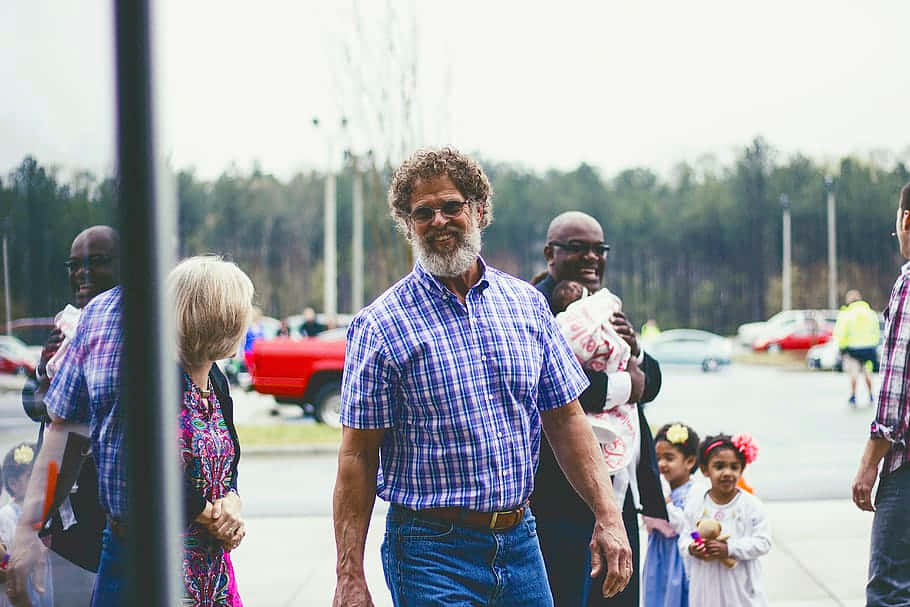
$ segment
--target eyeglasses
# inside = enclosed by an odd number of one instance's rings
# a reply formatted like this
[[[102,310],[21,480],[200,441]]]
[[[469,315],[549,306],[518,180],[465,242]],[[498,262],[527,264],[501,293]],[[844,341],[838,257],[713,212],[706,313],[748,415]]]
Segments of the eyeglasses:
[[[68,272],[72,274],[80,268],[82,268],[94,270],[109,265],[115,257],[107,255],[91,255],[83,258],[70,258],[65,261],[64,265]]]
[[[610,249],[610,245],[601,243],[597,244],[581,242],[568,242],[550,241],[547,245],[561,248],[572,254],[586,254],[590,251],[599,257],[604,257]]]
[[[444,217],[448,219],[453,219],[459,217],[464,211],[465,206],[471,202],[470,200],[460,201],[454,200],[444,201],[440,208],[435,208],[428,206],[420,206],[412,210],[409,216],[412,221],[419,224],[423,224],[431,222],[435,217],[437,212],[441,212]]]

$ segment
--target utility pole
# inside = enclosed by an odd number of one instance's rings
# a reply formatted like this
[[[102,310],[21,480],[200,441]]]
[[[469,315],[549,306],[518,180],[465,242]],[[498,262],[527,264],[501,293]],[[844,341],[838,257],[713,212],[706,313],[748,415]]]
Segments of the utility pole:
[[[828,260],[828,309],[836,310],[838,301],[837,292],[836,228],[836,220],[834,186],[834,178],[830,175],[825,177],[825,187],[827,194]]]
[[[364,240],[363,236],[364,226],[364,208],[362,175],[359,168],[356,155],[352,155],[353,185],[353,224],[352,253],[352,298],[351,303],[352,313],[356,314],[363,306],[364,282]]]
[[[782,310],[786,311],[792,309],[791,274],[791,202],[787,194],[781,194],[780,199],[780,203],[783,210],[783,235],[782,268]]]
[[[324,203],[324,277],[323,310],[327,320],[337,313],[337,263],[336,202],[336,180],[331,161],[331,144],[329,154],[330,159],[325,178]]]
[[[11,317],[9,285],[8,257],[7,240],[9,219],[7,216],[3,222],[2,252],[3,256],[3,268],[4,292],[6,331],[6,335],[12,335],[11,328]]]

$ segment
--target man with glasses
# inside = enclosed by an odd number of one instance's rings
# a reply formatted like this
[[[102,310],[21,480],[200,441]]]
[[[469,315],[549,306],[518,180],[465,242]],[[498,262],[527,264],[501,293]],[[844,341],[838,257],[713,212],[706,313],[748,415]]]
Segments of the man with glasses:
[[[482,230],[491,222],[491,186],[479,164],[451,148],[418,151],[394,173],[388,197],[393,217],[411,244],[416,261],[413,271],[356,316],[349,329],[342,393],[343,432],[334,497],[334,520],[337,550],[335,607],[372,605],[363,570],[363,552],[375,495],[391,502],[381,556],[394,605],[442,605],[553,606],[535,530],[535,519],[528,506],[542,427],[576,490],[595,513],[598,525],[592,535],[594,569],[607,571],[602,591],[609,596],[623,589],[632,573],[631,554],[602,457],[577,398],[588,382],[556,326],[545,299],[528,284],[488,266],[480,255]]]
[[[667,519],[667,513],[661,487],[653,440],[643,409],[639,405],[638,412],[641,440],[637,446],[637,462],[623,506],[623,520],[632,551],[634,572],[626,589],[615,597],[606,599],[590,589],[598,584],[598,578],[592,581],[587,542],[596,521],[571,488],[563,471],[572,472],[558,463],[548,442],[543,440],[531,503],[538,518],[538,532],[551,588],[557,605],[601,605],[639,607],[639,539],[637,513],[640,504],[646,516]],[[544,255],[547,262],[547,271],[534,285],[549,299],[556,284],[564,280],[578,281],[591,292],[601,289],[609,246],[604,241],[603,229],[597,220],[582,212],[572,211],[556,216],[549,225]],[[579,397],[582,407],[589,412],[600,412],[607,403],[645,403],[655,399],[660,388],[661,376],[658,362],[641,350],[633,327],[623,313],[616,313],[612,319],[613,326],[631,347],[632,355],[628,372],[609,373],[586,371],[591,386]]]
[[[107,226],[93,226],[78,234],[72,243],[70,257],[63,263],[69,276],[74,302],[79,309],[74,317],[59,321],[44,347],[37,371],[39,382],[34,394],[24,395],[23,403],[32,418],[42,422],[42,438],[46,439],[37,459],[13,545],[7,593],[14,602],[23,600],[25,581],[32,573],[43,549],[34,531],[44,523],[43,505],[49,461],[60,463],[69,432],[88,435],[88,428],[72,412],[85,407],[87,402],[101,399],[109,406],[116,401],[119,388],[120,307],[119,272],[120,239],[116,230]],[[87,605],[94,576],[87,576],[84,570],[97,571],[102,550],[101,534],[106,522],[105,511],[117,512],[108,499],[103,510],[98,495],[116,495],[117,506],[126,507],[122,488],[120,446],[122,442],[122,424],[112,416],[105,423],[103,449],[93,447],[93,458],[84,459],[77,482],[77,490],[51,518],[51,548],[83,569],[67,568],[59,561],[53,561],[55,602],[70,605]],[[82,321],[80,333],[75,331],[76,323]],[[97,468],[94,460],[100,456]],[[100,484],[97,469],[101,469]]]

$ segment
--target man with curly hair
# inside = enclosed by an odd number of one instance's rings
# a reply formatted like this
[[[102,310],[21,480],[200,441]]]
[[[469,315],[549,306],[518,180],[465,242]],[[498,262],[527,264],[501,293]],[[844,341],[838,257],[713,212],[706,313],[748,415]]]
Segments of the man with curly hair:
[[[529,506],[542,429],[572,484],[596,516],[591,548],[595,571],[607,571],[602,593],[612,595],[624,588],[632,572],[631,553],[607,472],[592,432],[577,399],[589,383],[556,326],[544,297],[530,285],[487,265],[480,255],[482,230],[492,221],[492,188],[478,163],[452,148],[419,150],[394,173],[388,196],[392,216],[412,246],[416,260],[415,269],[356,316],[348,332],[342,399],[343,432],[333,506],[337,553],[335,606],[373,605],[363,571],[363,554],[370,516],[376,495],[390,503],[382,552],[385,575],[395,605],[443,605],[552,606],[553,602],[536,534],[536,523]]]

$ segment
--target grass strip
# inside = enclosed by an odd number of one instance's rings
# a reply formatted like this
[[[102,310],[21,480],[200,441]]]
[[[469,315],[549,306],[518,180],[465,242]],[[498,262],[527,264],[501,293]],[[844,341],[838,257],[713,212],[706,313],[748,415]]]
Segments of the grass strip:
[[[341,439],[341,430],[321,424],[275,423],[277,424],[237,425],[237,432],[242,446],[283,446],[325,444],[339,443]]]

